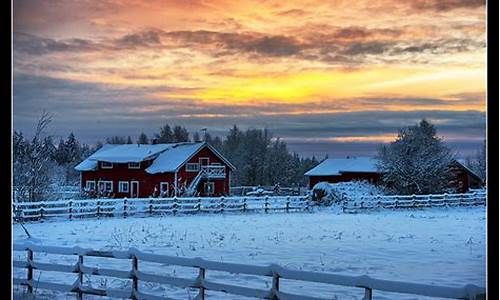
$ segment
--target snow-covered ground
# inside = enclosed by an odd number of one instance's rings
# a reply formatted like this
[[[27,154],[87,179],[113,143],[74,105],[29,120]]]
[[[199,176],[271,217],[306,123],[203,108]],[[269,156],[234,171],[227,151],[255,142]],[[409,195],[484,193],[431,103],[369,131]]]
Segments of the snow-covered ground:
[[[336,214],[327,209],[313,213],[217,215],[173,216],[165,217],[61,221],[27,224],[28,231],[46,245],[89,247],[102,250],[136,248],[151,253],[189,257],[201,257],[209,260],[262,265],[276,263],[288,268],[311,271],[328,272],[353,276],[366,274],[374,278],[458,287],[470,283],[485,287],[486,238],[486,219],[484,207],[469,208],[433,209],[413,211],[377,212],[362,214]],[[279,287],[287,292],[334,299],[361,299],[364,289],[282,280]],[[215,281],[251,287],[269,288],[270,278],[209,271],[206,278]],[[140,263],[139,269],[149,273],[193,278],[198,274],[196,269]],[[151,284],[139,286],[145,292],[181,299],[192,299],[198,292]],[[107,268],[112,267],[130,271],[130,261],[95,258],[85,258],[85,264]],[[35,272],[34,278],[49,282],[72,283],[77,275],[52,272]],[[35,261],[47,261],[62,264],[76,264],[76,257],[35,254]],[[374,291],[374,299],[431,299],[423,297]],[[92,277],[93,286],[105,285],[114,287],[130,283],[125,281]],[[13,230],[14,243],[26,241],[26,236],[20,225],[15,224]],[[242,297],[208,292],[210,299],[242,299]],[[15,268],[14,277],[25,277],[26,271]],[[25,260],[25,253],[14,251],[14,257]],[[39,299],[51,294],[38,290]],[[74,294],[67,296],[59,294],[57,298],[74,298]]]

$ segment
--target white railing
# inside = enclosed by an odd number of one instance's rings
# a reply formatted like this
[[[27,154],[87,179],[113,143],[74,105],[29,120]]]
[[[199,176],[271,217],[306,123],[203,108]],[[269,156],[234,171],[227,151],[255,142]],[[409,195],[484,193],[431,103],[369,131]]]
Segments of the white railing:
[[[104,217],[108,216],[125,217],[133,215],[182,214],[211,213],[238,212],[262,212],[283,211],[288,212],[309,210],[311,204],[307,196],[289,196],[263,197],[247,196],[245,197],[221,197],[143,198],[115,199],[105,198],[99,199],[67,200],[13,203],[13,211],[14,221],[34,221],[57,217],[69,219],[87,217]]]
[[[27,286],[27,293],[33,295],[34,288],[76,293],[79,300],[85,294],[134,299],[168,299],[139,291],[139,281],[144,282],[166,284],[181,288],[196,288],[199,292],[195,299],[205,299],[207,291],[216,291],[241,296],[268,299],[325,299],[308,296],[292,294],[281,291],[281,279],[294,280],[317,283],[321,283],[365,289],[364,300],[372,300],[373,290],[433,297],[459,299],[485,299],[485,288],[469,284],[462,287],[448,287],[375,279],[368,276],[350,276],[327,273],[311,272],[286,269],[278,265],[260,266],[210,261],[199,258],[186,258],[146,253],[132,248],[127,251],[97,251],[92,249],[46,246],[30,244],[14,244],[13,251],[27,251],[27,261],[13,260],[13,268],[27,268],[27,278],[13,278],[13,284]],[[271,289],[259,289],[214,282],[207,279],[209,271],[220,271],[235,274],[242,274],[271,277]],[[139,270],[139,261],[162,264],[158,267],[169,265],[194,268],[199,270],[197,277],[192,279],[168,276],[149,274]],[[83,280],[83,274],[90,275],[106,276],[123,279],[128,279],[132,281],[132,289],[100,289],[84,285]],[[85,266],[83,261],[85,256],[118,259],[131,259],[131,270],[127,271]],[[77,274],[76,279],[72,285],[35,280],[33,270],[46,271],[53,271]],[[40,252],[49,254],[70,255],[78,256],[77,262],[73,265],[34,262],[34,252]]]
[[[207,166],[201,166],[201,173],[207,178],[224,178],[226,177],[225,170],[225,166],[221,165],[209,165]]]
[[[343,203],[344,212],[355,212],[361,210],[368,210],[381,208],[384,209],[401,209],[408,208],[413,209],[418,208],[441,207],[473,206],[482,205],[486,205],[486,200],[487,196],[486,192],[472,192],[474,193],[454,194],[443,194],[421,195],[376,195],[364,196],[354,199],[346,199]]]

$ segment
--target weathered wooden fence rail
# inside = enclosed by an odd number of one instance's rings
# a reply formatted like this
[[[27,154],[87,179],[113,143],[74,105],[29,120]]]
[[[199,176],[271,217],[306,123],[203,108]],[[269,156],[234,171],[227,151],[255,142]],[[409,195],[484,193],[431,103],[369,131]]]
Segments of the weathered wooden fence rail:
[[[75,293],[79,299],[85,294],[134,299],[169,299],[164,297],[148,294],[143,291],[139,291],[138,281],[165,284],[181,288],[193,288],[199,291],[196,299],[205,299],[207,291],[214,291],[223,292],[234,295],[267,299],[324,299],[281,292],[280,279],[288,279],[306,282],[322,283],[350,287],[361,288],[365,290],[364,300],[371,300],[375,290],[379,291],[417,295],[432,297],[460,299],[485,299],[485,288],[469,285],[462,287],[447,287],[374,279],[368,276],[347,276],[328,273],[310,272],[286,269],[278,265],[260,266],[210,261],[199,258],[186,258],[145,253],[132,248],[127,251],[99,251],[74,247],[62,247],[44,246],[28,243],[24,244],[14,244],[13,251],[27,251],[27,261],[13,260],[13,267],[27,269],[27,278],[13,278],[13,284],[27,286],[27,294],[33,294],[33,288],[36,283],[37,288],[70,293]],[[272,277],[271,289],[260,289],[213,282],[208,279],[209,271],[220,271],[235,274],[241,274]],[[198,276],[193,279],[182,278],[149,274],[139,270],[139,261],[194,268],[199,270]],[[131,280],[132,284],[130,289],[101,289],[83,285],[83,274],[103,276]],[[84,256],[131,260],[131,270],[127,271],[84,266]],[[73,285],[39,281],[35,281],[32,270],[47,271],[52,271],[77,274]],[[34,258],[34,252],[40,252],[48,254],[73,255],[79,257],[74,265],[53,264],[36,262]]]
[[[208,197],[172,198],[155,198],[93,199],[31,202],[13,203],[14,221],[34,221],[57,217],[61,217],[70,219],[88,217],[104,217],[108,216],[125,217],[133,215],[182,214],[211,213],[236,212],[253,212],[260,211],[265,212],[282,211],[287,212],[308,210],[310,206],[309,198],[305,196],[267,196],[263,197],[249,196],[242,197]]]
[[[480,205],[486,205],[487,192],[473,192],[475,193],[453,194],[416,195],[398,195],[388,196],[384,195],[368,196],[364,196],[354,199],[346,199],[342,204],[344,212],[356,212],[364,210],[371,210],[380,208],[387,209],[407,209],[437,207],[477,206]]]

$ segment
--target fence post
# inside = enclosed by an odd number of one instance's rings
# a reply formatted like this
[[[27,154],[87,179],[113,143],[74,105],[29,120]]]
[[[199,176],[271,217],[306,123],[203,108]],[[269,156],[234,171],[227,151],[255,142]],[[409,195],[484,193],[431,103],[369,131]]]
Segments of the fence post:
[[[198,212],[201,212],[201,197],[198,197],[198,201],[197,208]]]
[[[224,211],[224,206],[225,208],[224,202],[224,198],[223,195],[220,199],[220,212],[223,213]]]
[[[286,201],[286,210],[287,214],[289,212],[290,204],[290,196],[287,196]]]
[[[101,217],[100,216],[100,202],[98,199],[97,204],[97,209],[96,207],[97,211],[97,218]]]
[[[247,207],[246,198],[245,196],[243,199],[243,212],[246,212]]]
[[[44,204],[42,202],[40,205],[40,219],[42,220],[43,219],[44,207],[43,208]]]
[[[205,299],[205,289],[203,285],[204,284],[205,274],[205,269],[200,267],[199,270],[198,280],[200,284],[199,291],[198,299],[203,300]]]
[[[395,208],[398,208],[398,200],[396,200],[395,203]]]
[[[372,300],[372,289],[370,288],[365,287],[365,294],[363,298],[363,300]]]
[[[272,298],[270,299],[280,299],[277,297],[277,293],[279,290],[279,274],[275,272],[273,272],[272,283]]]
[[[138,268],[138,260],[135,254],[133,254],[132,259],[132,299],[138,299],[136,295],[137,295],[138,291],[138,278],[136,272],[137,274]]]
[[[70,200],[69,203],[69,219],[72,220],[72,200]]]
[[[77,293],[77,298],[78,300],[82,300],[83,298],[83,294],[81,288],[82,285],[83,287],[83,273],[81,269],[81,267],[83,264],[83,255],[79,255],[78,258],[78,279],[79,285]]]
[[[446,204],[448,199],[448,194],[446,193],[444,193],[443,204]]]
[[[123,213],[124,218],[128,217],[127,216],[127,198],[124,198],[124,202]]]
[[[153,213],[153,209],[152,200],[153,202],[152,198],[150,198],[149,203],[150,204],[149,207],[149,211],[150,217]]]
[[[176,215],[177,209],[176,211],[177,205],[177,198],[178,197],[174,196],[174,202],[172,206],[172,211],[174,216]]]
[[[27,271],[28,289],[28,294],[32,296],[33,294],[33,268],[31,263],[33,260],[33,252],[32,250],[28,248],[27,251],[27,258],[28,266]]]
[[[268,204],[269,206],[268,200],[268,196],[266,196],[265,199],[265,213],[268,213]]]

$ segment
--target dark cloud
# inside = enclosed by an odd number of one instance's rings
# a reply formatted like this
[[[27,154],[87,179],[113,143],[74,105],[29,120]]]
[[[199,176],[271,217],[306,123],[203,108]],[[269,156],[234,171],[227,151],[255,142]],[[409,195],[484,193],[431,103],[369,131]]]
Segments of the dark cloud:
[[[150,30],[141,32],[138,33],[128,34],[116,40],[114,44],[119,47],[129,48],[144,47],[149,47],[161,45],[161,35],[165,33],[160,30]]]
[[[14,32],[14,42],[13,46],[14,50],[14,56],[17,53],[24,53],[32,55],[40,55],[58,52],[78,52],[99,51],[105,49],[99,44],[88,40],[75,38],[75,39],[58,40],[47,38],[43,38],[33,35],[20,32]]]
[[[485,6],[486,2],[485,0],[423,0],[423,1],[420,0],[416,1],[412,1],[411,4],[412,8],[419,10],[431,10],[439,12],[448,11],[461,8],[476,8]]]

